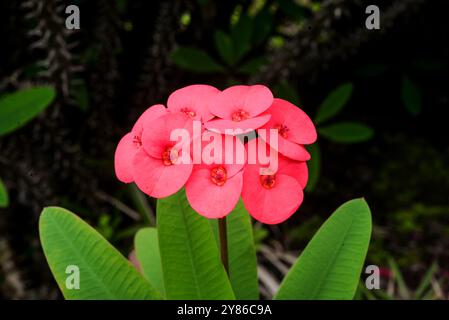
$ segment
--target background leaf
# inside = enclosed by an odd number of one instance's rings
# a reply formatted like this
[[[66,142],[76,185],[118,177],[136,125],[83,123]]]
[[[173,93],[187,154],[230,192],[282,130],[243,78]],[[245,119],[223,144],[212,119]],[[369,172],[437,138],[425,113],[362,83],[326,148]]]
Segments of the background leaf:
[[[137,260],[138,260],[144,276],[158,291],[165,295],[164,282],[163,278],[161,261],[158,241],[157,228],[143,228],[138,231],[135,237],[134,243],[135,247]]]
[[[412,80],[406,76],[402,77],[401,94],[401,98],[403,103],[406,108],[412,115],[416,115],[420,113],[422,106],[422,99],[420,90]]]
[[[206,218],[202,217],[192,209],[187,201],[184,189],[169,197],[157,200],[157,226],[165,289],[167,299],[234,299],[234,294],[224,268],[221,263],[218,250],[211,227]]]
[[[285,81],[281,81],[274,89],[275,94],[277,98],[280,98],[288,101],[294,104],[299,104],[299,97],[297,92],[295,88]]]
[[[340,143],[355,143],[367,141],[373,137],[374,131],[369,127],[361,123],[355,122],[338,122],[340,123],[333,124],[323,127],[318,128],[318,133],[324,137],[332,141]]]
[[[171,57],[174,63],[183,68],[192,71],[200,73],[208,73],[221,72],[225,69],[219,64],[204,51],[199,49],[188,47],[180,47],[172,52]]]
[[[253,22],[251,18],[246,15],[242,15],[236,25],[232,28],[231,32],[231,36],[233,44],[234,52],[234,57],[236,62],[240,60],[251,48],[251,40],[253,29]]]
[[[322,226],[309,243],[282,282],[279,291],[274,298],[278,299],[352,299],[356,291],[371,236],[371,216],[369,207],[363,199],[354,199],[340,206]]]
[[[234,59],[233,45],[231,37],[227,34],[220,30],[217,30],[214,35],[215,45],[217,49],[217,50],[224,61],[230,66],[234,65],[235,60]]]
[[[433,262],[429,269],[427,270],[420,283],[416,290],[414,295],[414,299],[421,299],[424,295],[426,293],[426,289],[428,289],[431,285],[431,281],[438,269],[438,266],[436,262]]]
[[[253,232],[250,216],[246,210],[240,199],[235,208],[227,217],[228,245],[229,265],[230,281],[236,297],[236,299],[249,300],[255,300],[259,299],[259,294],[257,268],[257,262]],[[216,219],[209,219],[215,233],[217,245],[219,248],[218,231],[218,224]]]
[[[8,193],[6,187],[1,179],[0,180],[0,208],[4,208],[8,206],[9,204],[9,198]]]
[[[280,0],[278,1],[280,9],[287,15],[294,19],[300,21],[310,16],[311,14],[310,10],[307,8],[298,4],[294,1],[288,0]]]
[[[403,299],[410,299],[411,297],[411,292],[409,288],[407,286],[404,280],[402,273],[399,268],[399,267],[396,262],[393,258],[389,257],[388,259],[388,263],[393,275],[393,277],[396,281],[398,288],[400,294]]]
[[[89,92],[85,81],[81,79],[75,79],[71,84],[71,91],[73,96],[76,101],[78,106],[84,111],[86,111],[89,107]]]
[[[35,87],[21,90],[0,97],[0,136],[11,132],[21,127],[31,120],[51,104],[56,95],[55,90],[51,87],[41,86],[43,87]]]
[[[353,87],[352,83],[345,83],[335,89],[327,96],[323,102],[319,107],[315,119],[315,123],[318,124],[330,119],[340,112],[347,103],[351,96],[353,91]]]
[[[251,75],[257,73],[263,65],[264,65],[268,62],[266,58],[262,56],[260,57],[253,58],[244,63],[238,70],[239,72],[244,74]]]
[[[43,210],[39,223],[39,231],[42,246],[50,268],[63,294],[66,299],[157,299],[161,297],[129,262],[108,242],[95,230],[71,212],[62,208],[54,207],[48,207]],[[65,284],[67,278],[66,269],[68,265],[75,265],[79,267],[80,273],[80,289],[68,289]]]
[[[318,182],[320,176],[321,168],[321,152],[318,144],[316,143],[307,146],[307,149],[311,156],[311,159],[307,163],[309,175],[308,181],[307,185],[305,189],[308,192],[312,192],[316,186]]]
[[[257,32],[253,32],[253,41],[255,45],[259,45],[263,43],[267,38],[270,34],[271,31],[273,27],[273,16],[270,12],[268,8],[264,8],[255,16],[254,21],[254,29]]]

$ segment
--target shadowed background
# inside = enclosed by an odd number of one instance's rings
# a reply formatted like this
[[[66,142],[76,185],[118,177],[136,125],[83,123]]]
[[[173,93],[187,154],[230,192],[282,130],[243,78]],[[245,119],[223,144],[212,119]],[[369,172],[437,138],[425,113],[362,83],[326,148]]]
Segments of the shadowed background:
[[[37,221],[43,207],[51,205],[63,206],[75,212],[94,226],[126,255],[131,251],[133,235],[140,227],[154,223],[154,199],[147,198],[132,185],[126,186],[115,179],[112,156],[119,138],[128,131],[140,113],[153,104],[164,103],[172,90],[194,83],[207,83],[222,89],[233,84],[266,84],[279,96],[297,104],[318,122],[318,143],[310,150],[314,160],[309,163],[310,181],[303,205],[288,222],[275,226],[254,225],[259,257],[259,275],[263,297],[270,298],[290,264],[328,215],[344,201],[361,196],[366,198],[373,212],[374,229],[367,262],[381,266],[382,291],[372,293],[359,289],[358,298],[414,298],[447,299],[449,290],[449,146],[446,139],[448,98],[449,9],[446,1],[405,0],[368,2],[352,0],[255,0],[225,1],[200,0],[180,1],[98,0],[94,1],[28,0],[0,2],[0,96],[33,86],[50,85],[58,92],[51,105],[30,122],[13,132],[0,136],[0,177],[9,193],[9,206],[0,209],[0,299],[52,299],[60,296],[39,245]],[[78,4],[81,14],[81,30],[66,30],[65,7],[70,4]],[[365,9],[368,4],[378,4],[381,14],[380,30],[367,30]],[[324,120],[321,112],[326,104],[342,106],[336,113]]]

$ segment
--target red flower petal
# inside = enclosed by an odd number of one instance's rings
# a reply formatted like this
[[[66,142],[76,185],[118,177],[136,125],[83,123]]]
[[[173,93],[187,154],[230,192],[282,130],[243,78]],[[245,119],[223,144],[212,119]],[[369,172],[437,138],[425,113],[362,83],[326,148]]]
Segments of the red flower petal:
[[[260,181],[259,166],[255,165],[249,165],[245,168],[244,175],[244,179],[242,191],[242,198],[244,205],[253,218],[263,223],[270,224],[277,224],[282,222],[289,218],[299,207],[303,200],[303,193],[301,185],[293,178],[284,174],[276,174],[275,182],[274,186],[270,189],[263,187]]]
[[[133,182],[132,167],[132,161],[135,154],[140,148],[134,144],[134,133],[127,133],[120,141],[115,152],[114,161],[115,171],[117,178],[121,181],[125,183],[129,183]]]
[[[259,128],[269,121],[270,117],[269,115],[260,116],[237,122],[230,120],[226,119],[222,119],[214,120],[205,123],[205,127],[210,130],[213,131],[225,134],[231,134],[236,135],[253,131]],[[234,133],[227,131],[228,130],[241,130]]]
[[[278,134],[276,134],[278,141],[278,147],[274,148],[274,143],[270,142],[270,134],[268,131],[266,135],[262,134],[259,135],[261,139],[265,140],[271,146],[278,151],[283,155],[291,159],[298,161],[306,161],[310,160],[310,155],[303,145],[297,144],[288,140],[284,138]]]
[[[241,171],[246,163],[246,152],[244,144],[237,137],[223,135],[215,132],[205,131],[202,136],[193,141],[191,151],[191,157],[193,160],[195,165],[194,169],[210,169],[218,165],[222,165],[226,169],[228,178],[234,176],[237,172]],[[214,154],[217,150],[220,154]],[[220,147],[221,145],[221,149],[217,149]]]
[[[238,110],[242,110],[248,113],[250,117],[254,117],[260,114],[269,108],[273,101],[273,96],[270,90],[266,87],[262,85],[257,85],[249,86],[239,85],[237,86],[233,86],[226,89],[218,94],[209,108],[212,114],[224,119],[232,120],[232,114]]]
[[[156,105],[154,105],[150,107],[142,113],[142,114],[138,119],[132,129],[132,132],[141,136],[143,130],[144,124],[152,121],[162,116],[167,114],[167,108],[160,104]]]
[[[144,129],[142,137],[142,145],[146,152],[153,157],[160,159],[162,154],[166,148],[176,145],[180,147],[184,144],[190,144],[193,133],[193,122],[187,115],[180,113],[171,113],[150,121],[145,121],[144,125]],[[186,136],[188,133],[188,141],[171,141],[170,138],[171,134],[178,129],[186,129]]]
[[[161,198],[169,196],[175,193],[181,189],[189,178],[192,171],[193,164],[181,164],[165,165],[161,159],[157,159],[147,154],[142,147],[135,155],[132,163],[133,171],[133,176],[138,188],[148,195],[157,198]]]
[[[270,108],[264,113],[272,115],[269,122],[262,127],[267,129],[278,128],[281,124],[287,128],[286,133],[286,139],[298,144],[310,144],[316,141],[317,137],[317,133],[314,124],[307,114],[298,107],[287,101],[282,99],[275,98]]]
[[[167,103],[168,109],[172,112],[186,112],[193,120],[201,120],[204,122],[211,120],[214,116],[209,110],[209,106],[213,100],[220,91],[214,87],[207,85],[191,85],[174,91],[169,97]]]
[[[214,184],[211,180],[211,174],[209,169],[200,169],[194,171],[191,176],[186,185],[186,195],[189,202],[193,209],[200,214],[208,218],[222,218],[232,211],[239,200],[242,188],[243,179],[242,172],[240,172],[229,179],[221,186]]]
[[[278,174],[283,174],[292,177],[296,179],[303,189],[306,187],[308,179],[308,170],[306,162],[295,161],[285,157],[279,154],[278,163]]]
[[[276,167],[273,167],[276,164],[272,163],[272,168],[278,170],[274,173],[280,174],[284,174],[295,178],[304,189],[308,180],[308,169],[305,161],[296,161],[277,153],[277,160],[278,162]],[[256,165],[260,168],[268,168],[270,163],[262,163],[262,161],[273,161],[275,160],[272,156],[276,151],[260,138],[257,138],[250,141],[245,145],[245,149],[247,153],[248,161],[248,167],[251,168],[250,165]],[[259,154],[259,148],[265,148],[265,153]],[[255,154],[249,154],[250,152]],[[264,158],[259,158],[259,156]]]

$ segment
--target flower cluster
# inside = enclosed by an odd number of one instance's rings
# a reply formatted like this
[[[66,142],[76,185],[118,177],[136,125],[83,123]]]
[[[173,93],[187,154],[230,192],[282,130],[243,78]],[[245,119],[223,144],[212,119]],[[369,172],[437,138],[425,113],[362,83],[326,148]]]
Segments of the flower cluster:
[[[168,197],[184,187],[191,207],[200,214],[208,218],[222,218],[231,212],[241,197],[247,210],[256,220],[269,224],[277,224],[289,218],[301,205],[308,176],[306,161],[311,158],[304,146],[316,141],[316,130],[311,120],[301,109],[285,100],[275,98],[267,87],[260,85],[247,86],[241,85],[230,87],[222,91],[207,85],[190,85],[174,92],[168,97],[167,108],[162,105],[155,105],[147,109],[138,119],[131,131],[120,140],[115,155],[115,171],[119,180],[126,183],[134,182],[144,193],[156,198]]]

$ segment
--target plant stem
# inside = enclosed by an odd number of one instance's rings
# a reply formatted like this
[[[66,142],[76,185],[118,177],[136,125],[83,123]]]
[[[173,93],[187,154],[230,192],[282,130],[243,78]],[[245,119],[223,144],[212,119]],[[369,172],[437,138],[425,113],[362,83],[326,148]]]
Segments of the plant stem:
[[[219,232],[220,246],[221,260],[224,267],[228,275],[229,275],[228,251],[227,234],[227,226],[226,217],[218,218]]]

